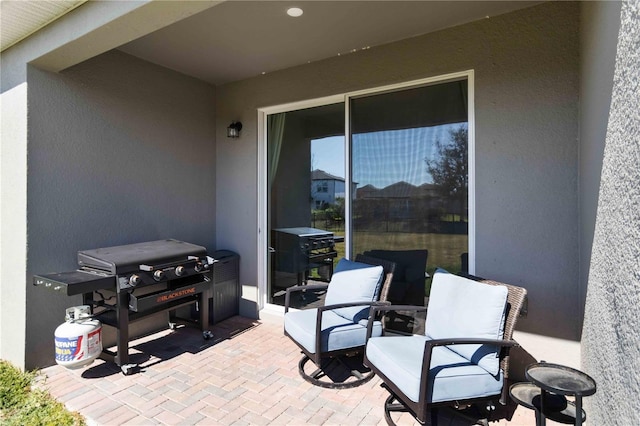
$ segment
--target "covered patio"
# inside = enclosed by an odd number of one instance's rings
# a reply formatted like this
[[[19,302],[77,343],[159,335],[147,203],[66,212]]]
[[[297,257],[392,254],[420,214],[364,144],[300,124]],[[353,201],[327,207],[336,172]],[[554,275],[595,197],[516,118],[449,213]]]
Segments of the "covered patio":
[[[363,385],[352,389],[336,390],[313,386],[298,375],[297,366],[301,351],[282,333],[282,318],[264,314],[259,321],[237,316],[214,325],[214,339],[205,342],[196,328],[160,331],[131,342],[131,357],[143,367],[139,373],[125,377],[114,364],[98,360],[88,367],[74,371],[58,366],[44,368],[46,379],[41,385],[71,410],[80,412],[91,425],[127,424],[134,425],[250,425],[284,424],[291,425],[309,424],[326,425],[385,425],[383,406],[387,394],[377,377]],[[510,420],[504,419],[489,423],[493,425],[529,426],[535,423],[533,411],[518,406]],[[461,426],[471,424],[460,417],[452,418],[443,413],[440,424]],[[396,418],[398,424],[406,425],[417,424],[408,413]]]
[[[636,401],[640,389],[639,360],[640,158],[638,0],[581,2],[349,2],[306,1],[304,15],[295,19],[285,13],[285,1],[87,1],[2,47],[1,67],[0,224],[0,357],[26,369],[43,368],[52,394],[96,424],[214,424],[277,423],[383,424],[382,392],[376,379],[354,392],[313,389],[296,374],[298,351],[282,334],[282,307],[268,300],[270,276],[268,118],[288,111],[341,104],[348,113],[352,101],[465,76],[470,133],[468,175],[474,181],[469,197],[468,272],[528,289],[528,314],[520,320],[515,338],[533,358],[579,368],[595,377],[599,391],[584,405],[592,424],[640,424]],[[230,250],[240,255],[237,310],[240,316],[216,325],[214,342],[204,342],[189,329],[166,331],[166,316],[150,316],[131,330],[143,372],[128,377],[101,361],[80,372],[54,366],[53,334],[67,307],[81,304],[80,297],[44,292],[33,285],[34,275],[76,269],[78,250],[164,239],[173,238],[207,247],[207,251]],[[309,184],[289,178],[301,201],[294,205],[309,215]],[[533,415],[520,407],[510,424],[533,424]],[[228,125],[243,122],[240,137],[228,137]],[[423,244],[417,248],[430,250],[429,267],[435,267],[435,248]],[[307,137],[297,145],[310,161]],[[289,161],[309,175],[311,168],[301,161]],[[345,228],[346,243],[357,234]],[[116,341],[112,333],[105,333],[104,343]],[[346,248],[346,258],[359,252]]]

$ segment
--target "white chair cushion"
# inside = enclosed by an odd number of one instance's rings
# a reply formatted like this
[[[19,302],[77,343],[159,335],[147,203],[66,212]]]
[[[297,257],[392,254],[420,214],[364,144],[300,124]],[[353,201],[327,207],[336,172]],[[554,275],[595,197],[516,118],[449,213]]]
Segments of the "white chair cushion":
[[[337,314],[333,311],[323,311],[321,327],[321,352],[325,352],[357,347],[365,346],[367,321],[365,320],[355,323]],[[316,353],[316,327],[317,309],[308,309],[299,311],[290,311],[285,314],[284,321],[284,328],[288,335],[311,353]],[[381,322],[375,321],[372,336],[380,336],[382,332]]]
[[[330,281],[325,299],[325,306],[342,303],[359,302],[371,302],[377,300],[380,292],[380,288],[383,280],[383,267],[348,260],[343,258],[339,262]],[[369,306],[365,307],[342,308],[334,311],[339,315],[353,322],[357,322],[368,317]]]
[[[478,338],[499,339],[503,338],[508,289],[504,286],[496,286],[484,284],[438,269],[434,275],[429,301],[425,329],[425,335],[430,339],[451,338]],[[493,375],[497,375],[499,371],[499,347],[492,345],[451,345],[450,349],[473,363],[478,365]]]
[[[430,367],[430,377],[432,394],[427,396],[427,402],[436,402],[486,397],[499,394],[502,390],[503,380],[502,372],[496,376],[490,374],[484,369],[470,362],[465,358],[445,347],[441,346],[433,349]],[[415,402],[419,401],[420,382],[426,336],[412,335],[414,336],[388,336],[372,338],[368,340],[366,348],[366,356],[370,363],[393,383],[409,398]]]

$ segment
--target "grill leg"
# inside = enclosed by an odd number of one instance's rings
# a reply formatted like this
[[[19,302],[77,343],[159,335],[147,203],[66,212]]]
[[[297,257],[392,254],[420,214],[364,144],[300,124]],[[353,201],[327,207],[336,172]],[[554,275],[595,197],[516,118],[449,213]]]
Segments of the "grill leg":
[[[93,313],[94,303],[93,297],[93,293],[92,292],[90,293],[83,293],[82,295],[83,301],[83,305],[87,305],[90,306],[91,310],[91,313]]]
[[[128,345],[129,337],[129,312],[128,308],[129,302],[129,294],[125,291],[118,291],[117,322],[116,335],[117,333],[117,353],[114,360],[117,365],[121,367],[129,363]]]
[[[208,331],[209,327],[209,301],[212,297],[211,290],[207,289],[198,295],[199,299],[199,319],[201,326],[201,331]]]

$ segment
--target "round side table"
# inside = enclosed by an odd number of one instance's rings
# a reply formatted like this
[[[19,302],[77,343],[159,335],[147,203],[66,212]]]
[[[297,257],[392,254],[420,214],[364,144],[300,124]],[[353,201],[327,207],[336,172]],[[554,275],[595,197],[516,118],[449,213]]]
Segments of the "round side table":
[[[544,420],[541,416],[540,407],[541,393],[541,389],[532,383],[515,383],[510,388],[510,395],[512,400],[518,404],[535,411],[536,426],[540,426],[545,425],[547,418],[553,421],[564,424],[575,424],[577,412],[575,404],[567,400],[565,396],[559,395],[548,394],[546,399]],[[586,421],[586,414],[582,409],[582,421]]]
[[[596,391],[596,384],[593,378],[578,370],[565,366],[543,362],[530,364],[525,371],[525,376],[532,383],[521,383],[513,385],[510,389],[510,394],[514,401],[526,407],[536,410],[536,425],[541,426],[546,425],[546,418],[563,423],[573,423],[577,426],[582,424],[586,418],[586,414],[582,408],[582,397],[593,395]],[[575,404],[567,400],[565,396],[575,396]]]

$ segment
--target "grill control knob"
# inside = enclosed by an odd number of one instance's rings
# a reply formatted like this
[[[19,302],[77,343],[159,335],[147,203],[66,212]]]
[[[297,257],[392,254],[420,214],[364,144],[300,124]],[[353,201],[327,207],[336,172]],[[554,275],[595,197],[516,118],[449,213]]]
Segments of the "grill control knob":
[[[158,281],[162,280],[165,276],[165,275],[164,271],[160,270],[156,270],[153,275],[154,279],[157,281]]]
[[[195,268],[194,268],[196,272],[201,272],[204,268],[204,264],[203,266],[202,262],[198,262],[195,264]]]
[[[142,283],[142,280],[140,276],[133,274],[129,279],[129,284],[134,286]]]
[[[184,266],[179,266],[175,268],[175,275],[177,276],[181,276],[185,273],[185,269]]]

